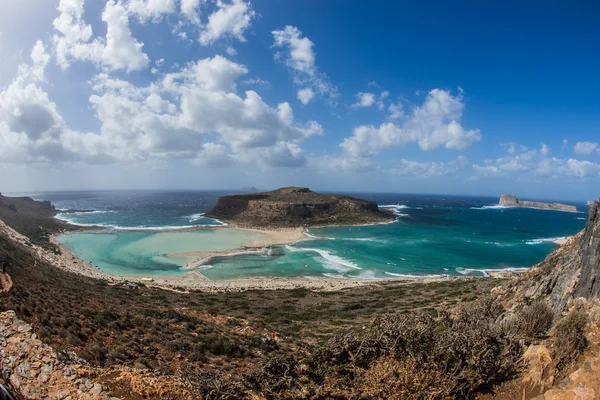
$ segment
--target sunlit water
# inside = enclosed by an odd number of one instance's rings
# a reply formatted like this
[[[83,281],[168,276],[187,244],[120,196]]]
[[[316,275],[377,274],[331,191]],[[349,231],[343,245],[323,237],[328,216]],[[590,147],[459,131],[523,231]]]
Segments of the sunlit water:
[[[578,204],[579,213],[526,209],[511,209],[495,206],[497,198],[355,193],[352,195],[376,201],[379,205],[393,205],[398,217],[395,223],[358,227],[334,227],[308,230],[308,240],[273,249],[272,256],[263,255],[241,256],[216,259],[200,271],[210,279],[222,279],[263,276],[359,278],[366,279],[411,276],[465,275],[482,276],[489,270],[526,268],[540,261],[555,247],[551,239],[572,235],[584,227],[587,215],[586,205]],[[51,201],[62,209],[94,209],[95,213],[64,214],[60,217],[79,224],[118,227],[109,234],[77,233],[66,235],[61,238],[67,247],[80,257],[111,273],[147,275],[185,273],[180,268],[191,259],[185,257],[166,257],[167,254],[185,251],[213,251],[234,248],[255,238],[252,233],[221,229],[180,232],[135,231],[126,229],[165,229],[203,225],[218,225],[222,223],[202,216],[214,205],[218,196],[231,193],[213,192],[74,192],[70,193],[38,193],[34,197]]]

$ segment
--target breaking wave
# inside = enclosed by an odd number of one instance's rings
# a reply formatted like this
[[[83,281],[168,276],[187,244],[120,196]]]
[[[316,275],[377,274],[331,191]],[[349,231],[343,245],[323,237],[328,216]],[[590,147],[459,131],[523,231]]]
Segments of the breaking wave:
[[[435,278],[448,277],[448,275],[446,274],[439,274],[421,275],[405,274],[393,273],[386,271],[385,270],[385,274],[395,277],[400,278],[406,278],[410,279],[419,278]]]
[[[338,256],[333,254],[328,251],[320,249],[312,248],[305,248],[299,247],[297,248],[292,246],[286,245],[285,247],[288,251],[295,252],[301,251],[308,252],[315,252],[319,254],[325,261],[322,262],[323,266],[326,268],[334,270],[338,272],[347,272],[353,269],[361,269],[358,265],[350,261]]]
[[[328,237],[320,237],[312,234],[306,231],[303,232],[303,234],[307,237],[316,240],[336,240],[336,238]]]
[[[497,204],[493,205],[489,205],[478,207],[470,207],[470,209],[482,210],[493,209],[504,209],[509,208],[504,206]]]
[[[544,243],[553,242],[557,240],[564,240],[568,237],[552,237],[548,238],[545,238],[533,239],[525,241],[525,244],[532,245],[536,245]]]
[[[201,219],[204,218],[204,213],[198,213],[187,216],[186,218],[188,218],[189,222],[193,222]]]
[[[480,274],[484,277],[490,277],[489,273],[507,271],[525,271],[529,269],[529,268],[514,267],[510,267],[494,269],[475,269],[458,267],[456,270],[459,274],[465,275]]]

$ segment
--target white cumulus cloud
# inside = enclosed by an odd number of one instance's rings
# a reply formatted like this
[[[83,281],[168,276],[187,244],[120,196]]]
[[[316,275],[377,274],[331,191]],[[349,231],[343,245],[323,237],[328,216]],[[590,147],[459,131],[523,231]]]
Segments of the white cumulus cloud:
[[[345,139],[340,145],[346,153],[355,156],[375,155],[384,149],[400,146],[416,142],[422,150],[428,151],[442,147],[447,149],[462,150],[481,140],[481,133],[477,130],[465,130],[459,122],[462,116],[464,105],[461,94],[453,96],[447,91],[435,89],[429,93],[423,105],[413,109],[412,113],[399,126],[389,121],[377,127],[370,125],[357,126],[354,130],[352,136]]]
[[[305,105],[309,103],[313,98],[314,97],[314,93],[311,88],[307,88],[303,89],[300,89],[297,93],[297,97],[301,102],[301,103]]]
[[[61,0],[58,7],[59,15],[53,22],[55,33],[53,37],[54,50],[58,65],[64,70],[74,61],[90,61],[110,71],[121,69],[132,71],[140,70],[146,68],[149,63],[149,57],[142,51],[143,43],[138,42],[132,35],[129,24],[128,12],[121,3],[110,0],[106,3],[102,16],[102,20],[106,25],[107,32],[105,38],[99,37],[94,37],[91,26],[83,21],[84,0]]]
[[[328,77],[323,73],[319,72],[316,63],[316,55],[313,49],[314,44],[308,37],[302,37],[302,32],[296,27],[287,25],[283,30],[278,30],[272,31],[275,47],[287,49],[287,52],[277,52],[275,58],[278,60],[283,61],[293,74],[294,83],[304,89],[309,88],[315,93],[328,97],[330,101],[334,101],[338,96],[337,88],[332,85]]]
[[[574,145],[573,149],[576,154],[589,155],[595,152],[599,152],[600,154],[600,148],[597,142],[591,143],[593,142],[578,142]]]
[[[129,0],[126,4],[127,10],[129,14],[134,15],[142,22],[146,22],[150,20],[157,22],[161,20],[163,16],[174,13],[176,9],[176,4],[175,0]],[[187,0],[182,0],[182,9],[184,8],[183,4]]]
[[[255,15],[255,11],[252,10],[250,2],[242,0],[232,0],[230,4],[222,0],[217,0],[217,4],[218,10],[211,14],[208,19],[208,22],[200,34],[199,42],[203,45],[209,45],[221,38],[228,37],[232,37],[242,42],[245,42],[244,32],[250,27],[251,21]]]
[[[371,93],[359,92],[356,96],[357,100],[356,101],[352,106],[354,108],[366,107],[370,107],[374,105],[376,103],[376,99],[375,94]]]

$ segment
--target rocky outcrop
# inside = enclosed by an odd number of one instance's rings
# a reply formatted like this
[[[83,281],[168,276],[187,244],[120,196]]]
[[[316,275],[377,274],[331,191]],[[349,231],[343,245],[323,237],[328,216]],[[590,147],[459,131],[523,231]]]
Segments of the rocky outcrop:
[[[71,357],[70,362],[64,360],[50,347],[42,343],[32,331],[32,326],[18,319],[13,311],[8,311],[0,314],[0,373],[7,382],[12,390],[20,394],[23,399],[34,399],[47,398],[52,399],[111,400],[116,398],[104,394],[103,386],[77,374],[84,362]]]
[[[585,228],[581,235],[579,242],[578,257],[581,263],[581,272],[576,288],[575,286],[574,297],[595,298],[600,298],[600,205],[597,200],[589,208],[588,212],[589,218]]]
[[[290,187],[262,193],[238,195],[220,197],[215,207],[205,215],[242,226],[251,227],[267,227],[271,228],[307,226],[312,225],[351,225],[377,223],[393,220],[394,216],[380,211],[376,203],[346,196],[314,193],[307,188]]]
[[[534,208],[538,209],[553,210],[574,212],[578,211],[577,210],[576,206],[559,203],[549,203],[523,200],[519,200],[515,195],[511,194],[503,194],[500,199],[499,203],[501,206],[510,207]]]
[[[565,310],[573,300],[580,297],[588,299],[600,297],[600,199],[589,207],[589,218],[583,231],[572,237],[562,246],[547,256],[545,260],[534,266],[525,274],[512,284],[512,292],[515,296],[510,301],[518,304],[527,299],[546,298],[557,314]]]

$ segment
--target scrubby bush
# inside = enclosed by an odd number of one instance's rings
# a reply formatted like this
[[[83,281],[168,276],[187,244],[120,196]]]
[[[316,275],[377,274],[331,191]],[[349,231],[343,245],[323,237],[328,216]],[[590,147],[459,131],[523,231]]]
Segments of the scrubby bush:
[[[496,302],[486,300],[462,307],[454,315],[444,314],[435,316],[430,313],[418,312],[410,315],[402,314],[386,316],[375,320],[371,326],[359,331],[351,331],[333,338],[302,360],[289,357],[270,361],[247,376],[247,381],[257,393],[271,393],[270,398],[290,398],[289,394],[301,391],[309,392],[318,387],[324,398],[335,397],[342,393],[344,398],[369,398],[384,399],[469,398],[476,392],[487,386],[510,377],[517,369],[522,349],[496,320],[502,311]]]
[[[505,323],[507,331],[518,338],[522,338],[530,341],[547,332],[552,325],[554,314],[546,302],[539,300],[524,307]]]
[[[587,340],[585,336],[585,328],[588,320],[588,316],[586,312],[578,308],[574,308],[563,318],[557,323],[554,329],[554,357],[558,362],[559,369],[565,369],[583,352],[587,344]]]
[[[185,367],[180,370],[180,376],[184,384],[190,393],[193,400],[219,400],[223,399],[232,400],[239,400],[247,398],[244,388],[239,378],[231,375],[226,376],[221,372],[217,370],[208,370],[197,372],[188,367]]]

